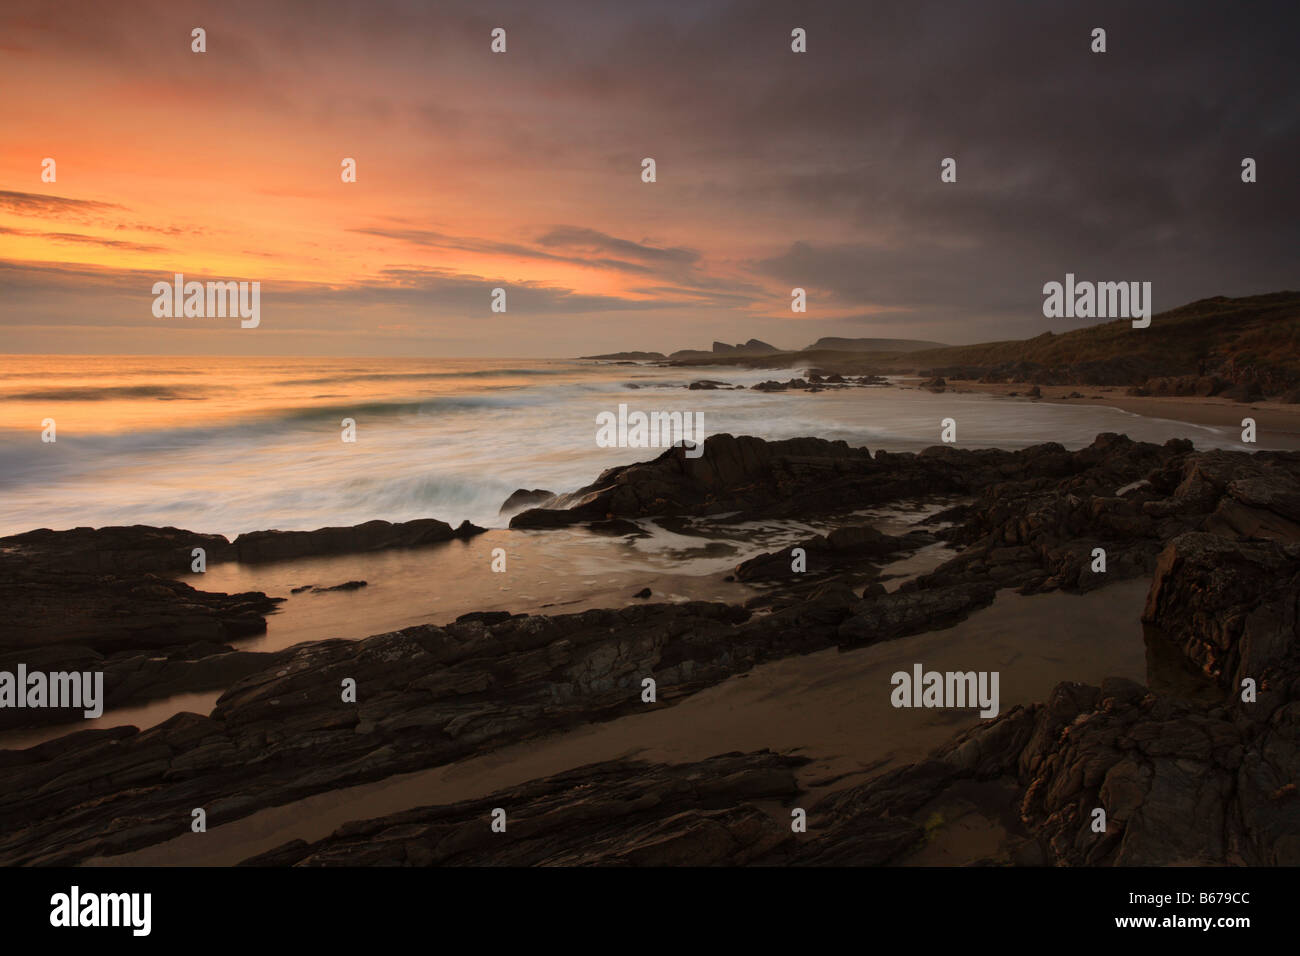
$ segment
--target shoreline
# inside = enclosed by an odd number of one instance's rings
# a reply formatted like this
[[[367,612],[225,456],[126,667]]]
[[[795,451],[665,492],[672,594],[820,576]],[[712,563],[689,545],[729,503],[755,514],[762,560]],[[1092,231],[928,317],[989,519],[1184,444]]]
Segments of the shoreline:
[[[1138,618],[1150,582],[1134,579],[1088,595],[1049,594],[1026,597],[1008,593],[956,626],[854,650],[829,649],[765,663],[662,709],[577,728],[436,768],[333,791],[264,810],[202,834],[188,834],[123,856],[92,858],[85,866],[233,865],[294,839],[319,840],[345,824],[421,807],[481,799],[494,793],[602,761],[633,758],[659,764],[684,764],[725,753],[770,749],[813,759],[796,772],[804,804],[888,769],[920,760],[958,731],[980,723],[975,714],[890,708],[886,692],[864,694],[865,687],[887,688],[889,673],[922,660],[927,667],[965,669],[973,659],[989,653],[1003,670],[1001,712],[1045,698],[1060,679],[1098,682],[1112,676],[1141,680],[1146,674],[1146,651]]]
[[[1286,623],[1275,603],[1300,571],[1300,525],[1292,515],[1300,458],[1292,452],[1198,452],[1182,438],[1156,444],[1106,432],[1076,451],[1050,443],[1012,451],[936,446],[918,454],[879,453],[813,437],[778,441],[711,435],[702,459],[669,454],[604,473],[563,508],[539,506],[516,515],[543,528],[627,528],[669,513],[672,539],[701,540],[711,526],[767,521],[796,531],[735,566],[737,581],[762,583],[762,593],[744,602],[637,603],[565,614],[482,611],[355,640],[308,641],[267,655],[236,655],[221,696],[207,717],[184,712],[143,733],[132,727],[67,734],[32,749],[0,751],[0,808],[16,825],[0,842],[0,858],[13,863],[72,864],[150,851],[174,837],[186,807],[207,806],[212,828],[277,818],[277,808],[338,806],[352,788],[376,786],[390,794],[369,827],[420,798],[385,785],[414,772],[460,783],[417,813],[475,821],[474,801],[496,781],[508,788],[499,799],[540,811],[570,783],[612,773],[635,793],[638,780],[707,779],[711,747],[752,748],[731,757],[740,816],[781,793],[816,800],[808,848],[778,841],[779,853],[895,863],[986,851],[1073,863],[1113,857],[1116,847],[1074,851],[1050,834],[1072,818],[1048,811],[1031,852],[1025,835],[979,819],[972,775],[999,777],[999,793],[1072,794],[1081,786],[1073,750],[1045,763],[1024,763],[1022,750],[1055,751],[1065,739],[1050,728],[1058,713],[1093,714],[1081,734],[1117,720],[1157,735],[1169,720],[1216,721],[1245,750],[1269,747],[1291,675],[1290,641],[1270,632],[1255,643],[1187,626],[1188,616],[1228,629],[1251,607],[1256,629]],[[69,560],[108,560],[119,573],[93,572],[84,580],[110,592],[193,604],[200,593],[147,569],[171,568],[188,532],[137,528],[111,532],[130,564],[97,546],[96,532],[39,535],[24,556],[0,553],[21,574],[9,587],[67,599]],[[908,653],[926,665],[1016,675],[996,718],[973,725],[959,712],[894,712],[881,676],[906,666]],[[347,831],[303,833],[314,842],[269,846],[285,834],[278,823],[256,848],[278,865],[350,852]],[[973,800],[947,842],[918,855],[922,807],[943,805],[950,784]],[[1243,718],[1223,709],[1242,667],[1261,681],[1259,718]],[[207,595],[216,622],[246,627],[249,601],[266,610],[266,594]],[[917,512],[891,535],[862,516],[944,496],[960,504]],[[877,845],[850,821],[865,808],[883,805],[899,840]],[[1180,800],[1201,800],[1188,786],[1216,786],[1225,768],[1165,781]],[[229,648],[203,642],[180,650],[188,667],[230,660]],[[1159,658],[1139,655],[1143,621],[1177,638]],[[1253,803],[1238,810],[1251,838],[1266,848],[1268,820],[1249,817]],[[371,846],[370,862],[401,862],[405,842]],[[1125,759],[1109,730],[1096,739],[1103,763]],[[354,538],[331,533],[287,540],[290,550]],[[1131,827],[1128,854],[1155,861],[1141,831]],[[583,845],[582,833],[562,830],[547,837],[567,852]],[[472,844],[468,861],[492,862],[499,844]],[[117,659],[124,673],[155,665],[147,654]],[[658,682],[658,701],[643,700],[638,690],[648,673]],[[339,677],[353,678],[362,697],[339,699]],[[1150,824],[1166,835],[1185,815],[1163,815]],[[478,536],[433,547],[473,548]],[[1050,665],[1030,679],[1034,654]],[[900,580],[890,573],[901,561],[913,574]],[[105,807],[121,825],[103,831]],[[791,563],[796,546],[808,564]]]
[[[1300,405],[1267,400],[1244,402],[1210,396],[1133,396],[1125,394],[1121,387],[1101,386],[1038,386],[1042,398],[1034,399],[1026,395],[1032,384],[993,384],[970,380],[948,379],[947,390],[959,393],[977,393],[999,398],[1067,405],[1102,405],[1140,416],[1184,423],[1240,430],[1242,417],[1254,417],[1257,422],[1260,447],[1274,447],[1289,450],[1300,449]],[[909,387],[921,388],[925,379],[917,375],[900,379]],[[1068,397],[1076,393],[1082,394],[1081,398]],[[1243,450],[1253,450],[1243,444]]]

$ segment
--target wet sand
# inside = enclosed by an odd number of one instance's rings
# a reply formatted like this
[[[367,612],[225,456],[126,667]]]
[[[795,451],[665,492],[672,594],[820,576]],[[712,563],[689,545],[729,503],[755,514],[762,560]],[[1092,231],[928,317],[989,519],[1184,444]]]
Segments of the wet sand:
[[[1252,451],[1261,448],[1300,449],[1300,406],[1273,401],[1239,402],[1217,397],[1193,396],[1130,396],[1122,387],[1080,386],[1040,386],[1042,399],[1029,399],[1026,394],[1033,384],[992,384],[971,380],[948,379],[948,391],[978,393],[1007,398],[1013,392],[1019,393],[1012,400],[1074,405],[1103,405],[1141,416],[1241,431],[1242,418],[1253,417],[1257,425],[1257,445],[1242,445],[1242,450]],[[904,383],[916,387],[924,379],[908,378]],[[1068,398],[1073,393],[1081,394],[1084,398]]]
[[[266,634],[230,643],[241,651],[277,651],[304,642],[329,639],[359,639],[417,625],[443,625],[472,610],[556,615],[649,602],[715,601],[740,605],[763,592],[757,587],[727,579],[738,562],[763,551],[779,549],[851,520],[870,524],[885,533],[904,534],[924,518],[960,500],[939,496],[928,501],[810,521],[778,520],[733,525],[700,523],[707,536],[673,534],[647,520],[639,524],[652,533],[646,538],[607,537],[578,528],[541,531],[491,530],[467,541],[452,541],[426,547],[248,565],[233,562],[215,565],[205,573],[181,577],[195,588],[231,593],[258,591],[287,598],[268,619]],[[171,696],[108,710],[99,718],[0,732],[0,749],[23,749],[76,731],[133,725],[146,730],[185,710],[208,715],[225,688]],[[956,553],[942,544],[932,544],[887,565],[881,582],[891,592],[908,579],[932,570]],[[291,593],[305,583],[330,586],[355,579],[369,582],[358,590]],[[507,572],[491,572],[494,549],[507,551]],[[647,586],[652,592],[648,599],[633,596]]]
[[[812,758],[799,774],[806,806],[830,788],[853,785],[884,768],[916,760],[980,718],[972,711],[896,709],[890,705],[890,675],[920,662],[928,670],[997,670],[1000,674],[1000,711],[1043,699],[1062,679],[1096,683],[1113,674],[1146,683],[1146,649],[1140,618],[1149,582],[1135,579],[1084,595],[1053,593],[1027,597],[1003,590],[992,605],[951,628],[845,652],[833,649],[765,664],[667,707],[500,749],[475,759],[322,794],[265,810],[201,834],[186,833],[173,840],[125,855],[89,861],[89,865],[231,865],[294,839],[319,840],[347,821],[371,818],[414,807],[472,799],[585,764],[622,757],[658,762],[696,761],[720,753],[768,748]]]
[[[646,519],[635,523],[648,532],[648,537],[602,536],[579,527],[539,531],[494,529],[469,539],[420,548],[302,559],[272,564],[217,563],[204,574],[188,574],[178,578],[197,589],[233,593],[255,590],[287,599],[267,620],[266,634],[233,643],[241,650],[276,651],[304,641],[332,638],[358,639],[415,625],[449,623],[461,614],[478,611],[559,614],[638,603],[701,600],[740,604],[760,593],[755,587],[728,579],[737,564],[760,553],[783,548],[850,521],[868,523],[885,533],[904,534],[923,519],[957,501],[937,496],[930,502],[804,521],[778,520],[731,525],[699,523],[700,534],[675,534]],[[304,585],[331,586],[364,579],[368,586],[350,591],[291,593]],[[506,572],[492,571],[495,550],[505,551]],[[942,556],[922,560],[916,569],[930,570]],[[647,586],[652,592],[648,599],[633,596]]]

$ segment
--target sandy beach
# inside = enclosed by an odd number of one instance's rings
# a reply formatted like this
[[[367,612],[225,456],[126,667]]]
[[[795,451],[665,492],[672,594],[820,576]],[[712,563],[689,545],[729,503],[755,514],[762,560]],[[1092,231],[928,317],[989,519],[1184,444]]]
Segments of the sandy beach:
[[[232,865],[293,839],[318,840],[350,820],[371,818],[418,806],[467,800],[586,764],[627,756],[654,762],[689,762],[725,752],[770,749],[813,758],[798,776],[809,806],[831,786],[849,786],[878,771],[916,760],[979,718],[969,712],[894,709],[889,702],[889,676],[918,662],[942,670],[987,666],[1001,671],[1001,710],[1043,699],[1061,679],[1098,683],[1108,675],[1146,681],[1146,650],[1139,618],[1149,582],[1133,579],[1085,596],[1060,593],[1026,597],[1003,591],[993,605],[951,628],[845,652],[833,649],[765,664],[670,706],[530,742],[438,768],[317,795],[259,812],[203,834],[191,834],[132,853],[88,861],[87,865]]]
[[[977,393],[1027,402],[1034,401],[1071,405],[1103,405],[1145,417],[1230,428],[1240,428],[1243,417],[1253,417],[1257,425],[1257,441],[1262,446],[1292,450],[1300,447],[1300,405],[1271,401],[1239,402],[1223,398],[1204,396],[1129,396],[1124,388],[1107,386],[1039,386],[1042,398],[1032,399],[1026,393],[1035,386],[1026,383],[993,384],[970,380],[948,379],[947,391],[962,393]],[[924,379],[918,377],[903,380],[906,386],[920,387]]]

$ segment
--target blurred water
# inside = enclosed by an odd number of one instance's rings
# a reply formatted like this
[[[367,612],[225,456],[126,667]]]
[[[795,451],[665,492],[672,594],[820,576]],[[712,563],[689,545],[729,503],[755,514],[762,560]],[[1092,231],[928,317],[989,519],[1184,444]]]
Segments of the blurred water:
[[[747,385],[794,372],[711,368],[671,369],[559,360],[297,359],[0,356],[0,532],[140,523],[231,535],[262,528],[303,529],[383,518],[396,521],[422,517],[500,527],[499,506],[519,486],[564,492],[588,483],[607,467],[655,457],[656,450],[598,447],[596,416],[626,402],[631,410],[702,413],[706,433],[749,434],[771,439],[813,435],[887,450],[915,450],[938,443],[941,419],[956,418],[959,446],[1016,448],[1051,440],[1079,448],[1103,431],[1119,431],[1147,441],[1190,436],[1199,447],[1241,447],[1235,430],[1163,421],[1092,405],[1058,405],[888,387],[805,393],[687,390],[683,386],[702,377]],[[356,419],[357,442],[340,441],[343,418]],[[40,441],[44,418],[56,419],[57,442]]]

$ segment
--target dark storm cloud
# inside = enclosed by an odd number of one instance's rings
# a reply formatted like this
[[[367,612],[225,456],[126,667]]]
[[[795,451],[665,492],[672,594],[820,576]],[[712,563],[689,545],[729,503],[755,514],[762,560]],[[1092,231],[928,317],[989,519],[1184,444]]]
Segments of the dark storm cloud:
[[[351,231],[361,234],[385,238],[420,246],[529,259],[561,262],[597,268],[607,268],[623,272],[648,274],[654,271],[646,266],[629,262],[604,258],[595,259],[556,255],[521,244],[453,236],[430,230],[407,228],[358,228]]]
[[[700,254],[696,251],[683,248],[661,248],[642,242],[637,242],[612,236],[593,229],[573,226],[560,226],[539,237],[538,241],[542,246],[580,249],[604,252],[663,265],[680,266],[693,266],[700,260]]]
[[[369,227],[355,231],[417,246],[591,266],[628,274],[663,307],[706,304],[717,327],[703,337],[742,338],[755,312],[783,312],[779,286],[808,288],[811,313],[788,336],[810,342],[819,332],[817,310],[833,310],[842,326],[909,325],[916,336],[967,342],[1042,332],[1041,286],[1069,271],[1089,279],[1152,280],[1157,311],[1205,296],[1250,294],[1300,286],[1300,68],[1295,51],[1300,3],[1167,0],[1077,2],[890,0],[805,4],[772,0],[628,2],[501,0],[490,5],[328,1],[309,5],[222,4],[212,20],[239,93],[334,122],[363,113],[414,127],[485,161],[509,158],[509,173],[544,195],[558,169],[590,188],[544,221],[567,224],[485,240],[418,228]],[[94,5],[53,8],[33,3],[24,15],[86,59],[130,64],[171,85],[189,57],[182,44],[165,54]],[[420,303],[446,311],[481,307],[486,278],[395,268],[329,293],[350,304]],[[391,71],[391,92],[314,101],[311,87],[264,81],[322,55],[341,78]],[[640,310],[636,299],[541,286],[519,287],[540,311]],[[74,212],[76,200],[0,192],[0,209],[53,217]],[[644,155],[657,158],[660,181],[632,199],[608,184],[631,181]],[[492,58],[486,36],[495,25],[509,29],[510,54]],[[1246,155],[1259,161],[1259,182],[1242,184],[1239,164]],[[790,29],[807,29],[808,54],[790,53]],[[942,158],[957,159],[957,183],[939,182]],[[1089,51],[1092,28],[1107,30],[1108,53]],[[606,347],[639,346],[635,326]],[[211,77],[195,69],[184,81],[201,90]],[[326,290],[312,290],[303,300],[325,301]]]

